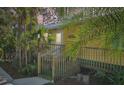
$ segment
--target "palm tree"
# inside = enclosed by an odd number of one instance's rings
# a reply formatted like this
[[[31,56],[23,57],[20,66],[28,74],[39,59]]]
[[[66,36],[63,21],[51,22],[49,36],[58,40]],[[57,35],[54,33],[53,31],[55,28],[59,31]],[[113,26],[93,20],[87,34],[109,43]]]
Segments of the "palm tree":
[[[113,48],[117,50],[122,50],[124,47],[124,37],[123,39],[124,33],[123,29],[124,19],[124,8],[101,8],[103,7],[97,8],[90,8],[86,7],[88,8],[82,8],[82,11],[78,14],[72,16],[72,18],[65,21],[66,25],[63,27],[67,30],[70,30],[70,34],[73,29],[78,30],[76,31],[75,32],[75,37],[76,37],[71,43],[69,46],[70,46],[70,50],[69,50],[71,54],[69,55],[73,55],[77,54],[79,47],[86,44],[88,41],[97,37],[104,34],[104,41],[103,43],[104,47],[109,48]]]

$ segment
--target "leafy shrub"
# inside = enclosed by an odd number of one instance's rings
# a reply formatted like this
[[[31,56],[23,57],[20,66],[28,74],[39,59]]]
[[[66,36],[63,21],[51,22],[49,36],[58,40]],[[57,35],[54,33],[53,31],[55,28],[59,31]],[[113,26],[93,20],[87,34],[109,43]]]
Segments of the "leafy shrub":
[[[123,85],[124,83],[124,70],[116,72],[117,71],[110,73],[108,73],[104,71],[99,70],[99,71],[96,72],[95,76],[97,80],[98,83],[101,84],[110,84],[119,85]]]
[[[94,76],[95,76],[96,82],[99,84],[111,84],[110,80],[108,78],[110,74],[111,73],[106,73],[106,72],[101,70],[97,70]]]
[[[124,70],[116,72],[113,72],[108,78],[108,79],[112,84],[123,85],[124,83]]]
[[[36,72],[36,64],[28,64],[27,66],[20,69],[19,71],[22,75],[26,75],[31,76],[38,74]]]

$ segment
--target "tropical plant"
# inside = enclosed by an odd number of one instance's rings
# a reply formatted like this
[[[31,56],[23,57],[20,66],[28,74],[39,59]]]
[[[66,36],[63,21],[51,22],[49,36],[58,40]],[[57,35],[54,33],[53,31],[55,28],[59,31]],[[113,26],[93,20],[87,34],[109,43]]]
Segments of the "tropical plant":
[[[124,83],[124,71],[123,70],[118,72],[113,72],[108,78],[108,79],[112,84],[119,85],[123,85]]]
[[[19,72],[20,73],[23,75],[31,76],[36,75],[37,67],[37,65],[35,64],[28,64],[27,66],[20,69]]]
[[[66,24],[64,26],[65,30],[69,32],[67,33],[71,33],[74,29],[75,31],[74,33],[76,37],[72,42],[71,40],[69,47],[70,45],[70,55],[77,55],[78,50],[80,47],[81,46],[85,46],[87,42],[91,40],[97,38],[95,37],[103,36],[102,47],[116,50],[121,51],[123,48],[124,50],[124,37],[123,39],[124,33],[123,29],[124,19],[124,8],[104,8],[100,7],[102,8],[86,8],[82,9],[82,12],[78,13],[80,14],[75,15],[71,18],[65,21]]]
[[[17,8],[13,11],[15,11],[15,21],[16,19],[15,27],[16,37],[15,35],[16,39],[16,54],[17,54],[19,55],[15,58],[19,59],[19,64],[21,69],[22,65],[22,64],[21,60],[22,62],[21,58],[22,60],[21,55],[22,55],[21,51],[23,51],[25,56],[25,64],[26,66],[28,62],[27,61],[27,53],[28,51],[34,49],[32,48],[36,48],[38,40],[37,41],[37,36],[36,36],[38,32],[36,28],[37,22],[37,15],[39,12],[39,10],[37,10],[41,8]]]
[[[94,81],[97,81],[94,83],[99,84],[112,84],[112,83],[109,79],[109,78],[111,74],[112,73],[108,73],[99,69],[100,70],[97,70],[95,74],[94,74],[92,78],[94,78]]]
[[[5,52],[10,50],[10,49],[14,47],[15,39],[13,35],[12,28],[13,19],[12,21],[11,7],[10,9],[4,8],[0,8],[0,14],[1,12],[0,17],[0,48],[4,49],[3,50],[4,52],[5,50]]]
[[[22,56],[22,50],[25,56],[25,65],[27,65],[27,52],[30,50],[36,49],[38,43],[36,42],[38,42],[37,37],[38,30],[36,29],[37,21],[37,14],[41,12],[42,8],[0,8],[0,14],[1,12],[0,17],[0,48],[1,48],[5,51],[3,52],[8,52],[12,50],[10,49],[15,49],[16,51],[16,58],[15,56],[16,60],[15,61],[19,62],[20,69],[22,66],[22,59],[21,54]],[[42,32],[41,34],[43,34]]]
[[[123,85],[124,83],[124,71],[123,70],[118,72],[117,71],[109,73],[106,72],[101,70],[97,70],[94,76],[98,84],[110,84],[119,85]]]

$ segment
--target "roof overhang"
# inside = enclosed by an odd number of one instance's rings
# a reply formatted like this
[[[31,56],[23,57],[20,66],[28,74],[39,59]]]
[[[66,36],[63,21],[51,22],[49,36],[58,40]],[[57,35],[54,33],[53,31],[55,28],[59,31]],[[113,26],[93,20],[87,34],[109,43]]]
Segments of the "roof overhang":
[[[48,24],[44,25],[45,28],[49,30],[60,29],[61,29],[61,28],[63,24],[61,23],[50,23],[52,24]]]

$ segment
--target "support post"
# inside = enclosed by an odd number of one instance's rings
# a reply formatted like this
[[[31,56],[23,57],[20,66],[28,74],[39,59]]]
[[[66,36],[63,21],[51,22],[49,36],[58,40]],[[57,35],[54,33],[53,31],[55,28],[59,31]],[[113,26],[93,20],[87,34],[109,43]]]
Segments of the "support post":
[[[40,76],[41,72],[41,58],[40,45],[40,34],[38,34],[38,53],[37,58],[38,56],[37,62],[38,60],[38,67],[37,65],[38,69],[38,76]]]
[[[41,73],[41,56],[39,51],[38,54],[38,77]]]
[[[53,57],[52,64],[52,81],[54,84],[55,74],[55,57],[53,55],[52,59]]]

